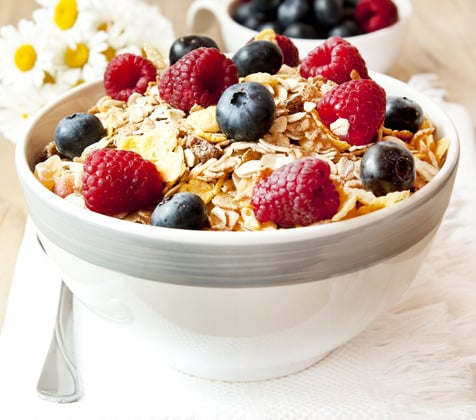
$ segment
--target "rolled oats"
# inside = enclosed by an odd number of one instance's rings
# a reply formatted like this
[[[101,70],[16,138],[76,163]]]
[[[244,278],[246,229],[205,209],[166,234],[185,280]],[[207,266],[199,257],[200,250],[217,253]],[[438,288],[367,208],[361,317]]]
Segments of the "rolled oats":
[[[208,208],[210,230],[261,230],[278,228],[274,223],[261,223],[256,220],[250,202],[254,185],[260,179],[281,166],[306,156],[318,157],[327,161],[331,169],[331,177],[339,192],[341,205],[332,222],[365,214],[405,199],[410,195],[411,191],[401,191],[377,197],[362,188],[359,177],[361,157],[369,146],[352,146],[338,138],[350,127],[348,120],[338,120],[329,129],[320,120],[315,106],[320,98],[337,84],[320,77],[303,79],[295,69],[284,65],[278,74],[258,73],[246,76],[243,80],[263,83],[274,96],[276,107],[276,118],[269,132],[257,142],[234,142],[221,133],[215,117],[215,107],[193,107],[188,116],[164,103],[159,97],[157,85],[151,85],[145,95],[132,95],[126,103],[103,96],[90,110],[100,118],[108,133],[107,138],[85,150],[82,157],[73,162],[64,163],[56,153],[48,152],[45,161],[36,166],[36,175],[44,185],[52,189],[59,175],[66,170],[75,172],[76,187],[69,200],[81,202],[80,179],[83,158],[95,148],[113,147],[135,151],[155,163],[165,183],[164,194],[167,196],[179,191],[191,191],[201,196]],[[406,144],[415,157],[417,177],[414,190],[421,188],[434,177],[443,163],[450,143],[448,139],[437,139],[435,128],[427,118],[421,129],[414,135],[407,131],[397,131],[384,128],[380,131],[378,140],[391,138]],[[122,216],[126,219],[141,223],[150,223],[150,212],[145,210]]]

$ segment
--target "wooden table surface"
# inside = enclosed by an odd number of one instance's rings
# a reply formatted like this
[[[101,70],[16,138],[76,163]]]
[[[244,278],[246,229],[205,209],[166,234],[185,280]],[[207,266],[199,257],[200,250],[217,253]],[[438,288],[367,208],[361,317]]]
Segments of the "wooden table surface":
[[[409,32],[406,38],[404,49],[398,61],[388,73],[392,76],[405,81],[414,73],[429,72],[436,73],[447,90],[449,100],[463,104],[469,108],[474,122],[476,119],[476,27],[474,23],[476,16],[476,0],[457,0],[441,2],[430,0],[413,0],[414,14]],[[0,324],[1,328],[17,254],[21,241],[27,213],[16,176],[14,164],[14,146],[0,135]],[[40,6],[33,0],[0,0],[0,26],[11,23],[16,25],[20,18],[30,18],[31,12]],[[188,33],[185,22],[185,11],[192,0],[177,0],[173,2],[162,0],[149,1],[159,6],[164,14],[173,22],[175,34],[179,36]],[[214,37],[222,48],[218,25],[212,24],[205,34]]]

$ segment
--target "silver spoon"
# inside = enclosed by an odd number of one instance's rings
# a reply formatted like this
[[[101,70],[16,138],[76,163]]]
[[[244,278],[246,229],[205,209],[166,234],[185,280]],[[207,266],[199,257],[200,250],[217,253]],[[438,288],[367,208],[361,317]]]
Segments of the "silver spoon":
[[[72,293],[65,283],[62,281],[58,306],[54,329],[49,349],[38,381],[37,388],[39,396],[51,402],[66,403],[77,401],[80,397],[81,393],[79,377],[74,358],[74,342],[72,309],[73,301],[73,297]],[[37,237],[39,243],[46,255],[46,252],[39,238]]]

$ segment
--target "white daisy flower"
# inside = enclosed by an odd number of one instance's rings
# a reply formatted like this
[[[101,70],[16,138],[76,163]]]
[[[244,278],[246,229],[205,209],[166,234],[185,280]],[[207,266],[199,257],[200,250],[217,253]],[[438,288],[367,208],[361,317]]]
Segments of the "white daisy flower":
[[[93,27],[96,18],[91,8],[90,0],[36,0],[43,7],[33,12],[33,19],[40,24],[50,28],[53,36],[60,37],[72,45],[77,44],[83,38],[85,34],[90,32]]]
[[[136,0],[124,0],[120,2],[116,0],[36,0],[42,7],[33,12],[33,21],[20,20],[17,28],[11,25],[0,28],[0,130],[5,136],[14,142],[23,135],[33,114],[57,97],[77,85],[102,78],[108,62],[114,56],[123,52],[141,53],[146,45],[154,47],[167,57],[170,44],[175,40],[171,24],[161,13],[158,7]]]
[[[58,83],[66,83],[73,87],[81,83],[96,80],[103,77],[105,69],[107,65],[107,60],[104,53],[108,46],[106,40],[106,34],[101,31],[88,34],[81,38],[77,43],[72,46],[64,42],[61,47],[57,47],[61,52],[57,58],[57,70],[55,74],[55,78]]]
[[[6,84],[26,84],[30,86],[41,86],[44,82],[46,72],[51,72],[53,61],[52,53],[48,45],[48,39],[43,28],[30,21],[24,19],[19,21],[18,28],[11,25],[5,26],[0,29],[0,49],[1,53],[0,66],[0,79]]]
[[[55,86],[48,84],[41,88],[37,89],[32,89],[27,86],[6,86],[0,92],[0,130],[10,141],[15,142],[23,136],[33,115],[34,115],[51,100],[63,92],[57,91]]]
[[[115,55],[125,52],[139,53],[144,44],[148,44],[153,46],[159,50],[164,56],[168,56],[168,52],[171,44],[175,38],[171,22],[163,16],[160,10],[157,6],[148,4],[143,2],[122,1],[120,3],[114,0],[92,0],[91,6],[97,18],[96,23],[96,29],[103,30],[107,33],[108,37],[109,50],[108,59],[112,58]]]

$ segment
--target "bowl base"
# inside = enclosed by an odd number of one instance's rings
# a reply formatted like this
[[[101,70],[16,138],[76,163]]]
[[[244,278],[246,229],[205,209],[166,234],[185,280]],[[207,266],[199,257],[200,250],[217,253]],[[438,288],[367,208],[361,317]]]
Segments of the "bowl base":
[[[184,374],[206,380],[230,382],[256,382],[282,378],[290,375],[297,374],[311,368],[329,355],[332,351],[328,351],[314,357],[294,363],[260,369],[259,368],[247,369],[202,369],[196,365],[188,367],[180,366],[182,367],[170,366],[174,369]]]

